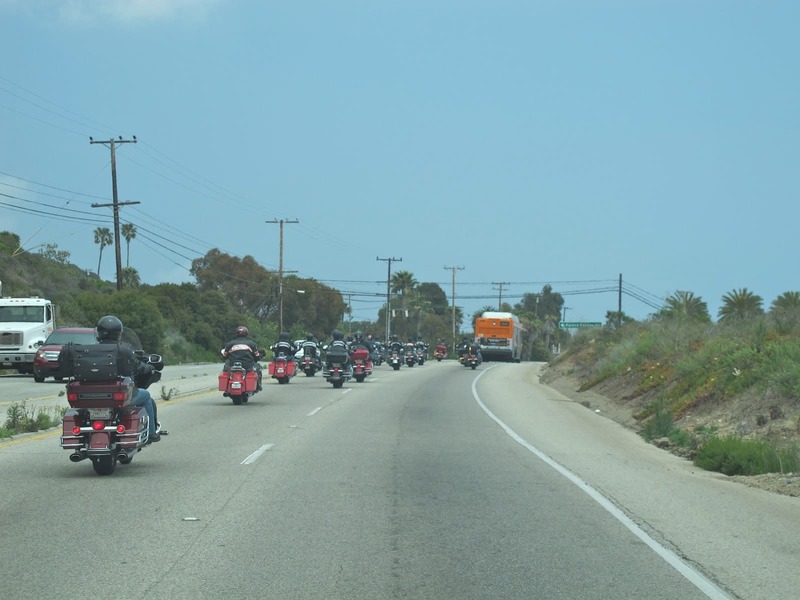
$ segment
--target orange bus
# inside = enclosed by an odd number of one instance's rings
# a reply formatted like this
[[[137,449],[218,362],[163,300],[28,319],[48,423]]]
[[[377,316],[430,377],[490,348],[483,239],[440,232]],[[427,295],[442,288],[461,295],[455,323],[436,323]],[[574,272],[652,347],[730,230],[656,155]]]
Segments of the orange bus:
[[[480,346],[483,359],[490,361],[494,360],[512,362],[520,362],[521,354],[521,337],[524,330],[517,316],[509,312],[498,312],[486,311],[475,322],[475,342]]]

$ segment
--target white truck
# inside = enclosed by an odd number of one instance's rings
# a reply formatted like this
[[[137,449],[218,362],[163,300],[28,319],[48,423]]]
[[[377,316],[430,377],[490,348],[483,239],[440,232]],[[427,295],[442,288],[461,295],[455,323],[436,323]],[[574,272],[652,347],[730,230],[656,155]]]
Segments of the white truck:
[[[0,369],[17,369],[20,373],[33,374],[34,355],[37,350],[56,326],[57,308],[51,301],[37,297],[23,298],[5,298],[0,295]]]

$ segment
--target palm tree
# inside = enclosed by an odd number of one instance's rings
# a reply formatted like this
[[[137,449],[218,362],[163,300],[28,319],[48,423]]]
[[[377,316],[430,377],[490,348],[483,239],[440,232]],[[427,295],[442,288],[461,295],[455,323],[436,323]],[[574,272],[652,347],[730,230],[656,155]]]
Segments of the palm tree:
[[[410,271],[399,271],[392,275],[390,282],[391,291],[395,293],[399,293],[401,297],[403,315],[407,314],[408,306],[408,299],[409,295],[414,289],[417,286],[418,282]]]
[[[99,227],[94,230],[94,242],[100,245],[100,249],[97,272],[98,278],[100,269],[103,249],[113,243],[113,238],[109,229],[104,227]]]
[[[734,320],[751,318],[763,314],[763,299],[745,288],[731,291],[722,297],[723,304],[718,311],[718,317],[721,322],[729,322]]]
[[[129,254],[130,244],[131,240],[135,238],[137,233],[137,229],[136,226],[130,223],[123,223],[121,226],[121,233],[124,237],[126,241],[126,267],[129,267]]]
[[[140,285],[140,278],[138,272],[135,268],[126,267],[122,269],[121,276],[123,288],[138,288]]]
[[[800,308],[800,292],[794,291],[788,291],[790,292],[785,292],[773,300],[770,311],[773,312],[780,310],[788,310]]]
[[[695,296],[693,292],[685,291],[677,291],[666,300],[665,305],[659,313],[662,317],[669,318],[685,319],[695,321],[710,322],[710,317],[707,305],[699,296]]]
[[[417,286],[418,282],[410,271],[399,271],[392,275],[390,283],[391,291],[395,293],[399,293],[401,296],[405,296],[409,292]]]

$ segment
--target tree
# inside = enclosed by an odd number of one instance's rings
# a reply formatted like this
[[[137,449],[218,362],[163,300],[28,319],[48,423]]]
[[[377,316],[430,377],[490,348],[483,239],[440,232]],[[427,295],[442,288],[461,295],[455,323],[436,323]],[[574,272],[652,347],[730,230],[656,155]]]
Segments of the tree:
[[[125,237],[126,243],[126,267],[129,267],[130,245],[131,240],[135,238],[137,233],[137,229],[136,226],[130,223],[123,223],[121,226],[121,234]]]
[[[718,311],[718,317],[721,322],[728,322],[755,317],[764,313],[762,306],[763,299],[745,288],[731,291],[722,297],[723,304]]]
[[[663,317],[703,322],[710,322],[710,317],[707,305],[701,298],[688,291],[677,291],[666,300],[665,305],[658,314]]]
[[[401,302],[402,317],[401,322],[403,326],[403,330],[406,338],[408,335],[408,324],[405,317],[408,310],[408,300],[410,293],[417,287],[418,282],[410,271],[397,271],[392,277],[390,281],[390,288],[393,293],[400,294]]]
[[[125,289],[133,288],[138,288],[140,285],[140,278],[138,272],[135,268],[127,267],[122,269],[121,275],[122,285]]]
[[[94,242],[100,246],[97,275],[99,277],[103,249],[113,243],[113,238],[109,229],[104,227],[99,227],[94,230]]]
[[[447,315],[451,315],[451,307],[449,306],[446,294],[442,288],[436,283],[429,282],[417,285],[416,290],[419,296],[430,302],[431,308],[435,314],[440,316]]]
[[[775,312],[781,310],[789,310],[800,309],[800,292],[794,291],[786,291],[772,301],[770,312]]]
[[[262,321],[276,316],[279,305],[279,297],[278,278],[257,263],[253,257],[248,255],[240,259],[213,248],[203,258],[192,260],[191,274],[195,276],[199,288],[203,291],[217,290],[223,293],[241,312],[250,314]]]

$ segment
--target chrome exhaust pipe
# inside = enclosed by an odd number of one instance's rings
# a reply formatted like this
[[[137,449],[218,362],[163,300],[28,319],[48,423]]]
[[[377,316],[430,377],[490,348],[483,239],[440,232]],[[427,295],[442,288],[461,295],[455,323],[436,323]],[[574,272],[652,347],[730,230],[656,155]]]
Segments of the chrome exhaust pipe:
[[[71,461],[75,463],[79,462],[87,458],[87,456],[79,452],[75,452],[69,456],[70,461]]]

